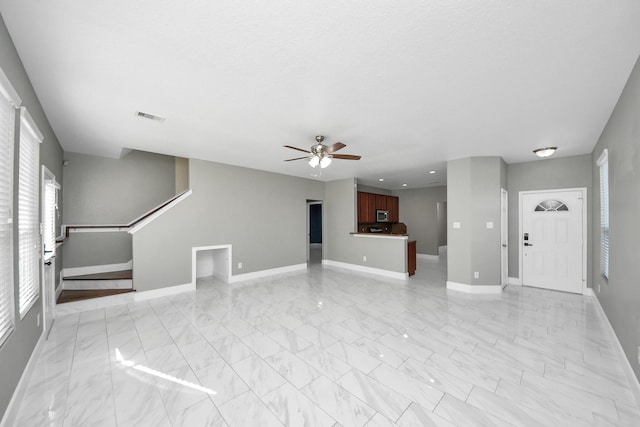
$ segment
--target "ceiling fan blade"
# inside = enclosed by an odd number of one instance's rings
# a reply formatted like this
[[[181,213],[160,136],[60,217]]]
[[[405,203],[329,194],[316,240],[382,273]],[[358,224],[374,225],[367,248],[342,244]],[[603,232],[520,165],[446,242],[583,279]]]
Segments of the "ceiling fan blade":
[[[287,145],[284,145],[284,147],[300,151],[307,153],[311,153],[310,151],[303,149]]]
[[[330,154],[331,153],[335,152],[345,147],[346,147],[346,145],[340,142],[337,142],[332,145],[327,147],[326,152]]]
[[[335,159],[354,160],[360,160],[361,158],[362,157],[357,155],[339,154],[334,154],[330,156]]]
[[[308,159],[310,157],[306,156],[304,157],[302,157],[289,159],[283,160],[286,162],[298,160],[304,159]]]

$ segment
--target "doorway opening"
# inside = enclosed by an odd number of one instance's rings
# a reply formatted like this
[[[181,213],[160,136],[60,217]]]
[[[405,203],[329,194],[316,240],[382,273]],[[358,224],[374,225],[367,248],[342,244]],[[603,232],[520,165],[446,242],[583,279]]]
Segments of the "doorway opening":
[[[307,264],[322,264],[323,242],[323,215],[322,202],[315,200],[308,200],[307,203]]]

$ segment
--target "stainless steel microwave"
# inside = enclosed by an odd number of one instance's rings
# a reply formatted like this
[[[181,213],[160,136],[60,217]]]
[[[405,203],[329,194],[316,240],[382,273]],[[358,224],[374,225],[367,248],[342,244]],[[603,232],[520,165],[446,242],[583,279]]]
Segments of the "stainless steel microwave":
[[[376,210],[376,222],[388,222],[389,220],[389,212],[386,210]]]

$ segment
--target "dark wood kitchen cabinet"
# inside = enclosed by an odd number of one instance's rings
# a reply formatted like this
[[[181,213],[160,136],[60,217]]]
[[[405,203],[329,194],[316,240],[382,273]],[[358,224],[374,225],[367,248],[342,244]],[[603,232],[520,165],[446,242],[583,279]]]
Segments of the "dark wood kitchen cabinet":
[[[417,243],[416,241],[409,241],[407,244],[407,250],[408,258],[407,262],[408,270],[408,275],[411,276],[415,275],[417,260],[416,261],[417,256],[416,247]]]
[[[370,193],[362,192],[358,192],[358,223],[375,223],[376,219],[375,215],[376,207],[375,205],[376,201],[375,195]]]
[[[394,196],[387,196],[387,209],[389,213],[389,223],[399,223],[399,198]]]
[[[358,192],[357,200],[358,204],[357,210],[358,214],[358,223],[369,224],[377,222],[376,217],[376,210],[385,210],[389,212],[389,223],[395,223],[399,222],[399,197],[382,195],[364,192]]]
[[[375,195],[375,210],[387,210],[387,198],[390,196],[382,195]]]

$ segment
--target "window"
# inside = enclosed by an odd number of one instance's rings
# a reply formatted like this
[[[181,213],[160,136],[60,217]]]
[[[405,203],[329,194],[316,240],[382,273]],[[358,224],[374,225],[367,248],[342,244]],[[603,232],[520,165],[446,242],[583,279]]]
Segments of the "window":
[[[4,73],[0,69],[0,118],[0,346],[13,331],[14,321],[13,276],[13,223],[12,206],[14,158],[14,143],[15,109],[19,107],[21,102],[19,97],[15,92]]]
[[[600,181],[600,226],[601,248],[600,258],[601,264],[601,273],[605,278],[609,278],[609,248],[610,244],[609,221],[609,208],[608,155],[608,150],[604,149],[597,162],[599,167]]]
[[[548,212],[569,211],[567,205],[560,201],[556,200],[545,200],[537,205],[534,211],[538,212],[541,211]]]
[[[19,255],[19,311],[22,319],[37,299],[39,295],[39,266],[40,244],[39,201],[39,145],[42,141],[43,137],[26,109],[22,106],[21,111],[20,129],[18,207]]]

